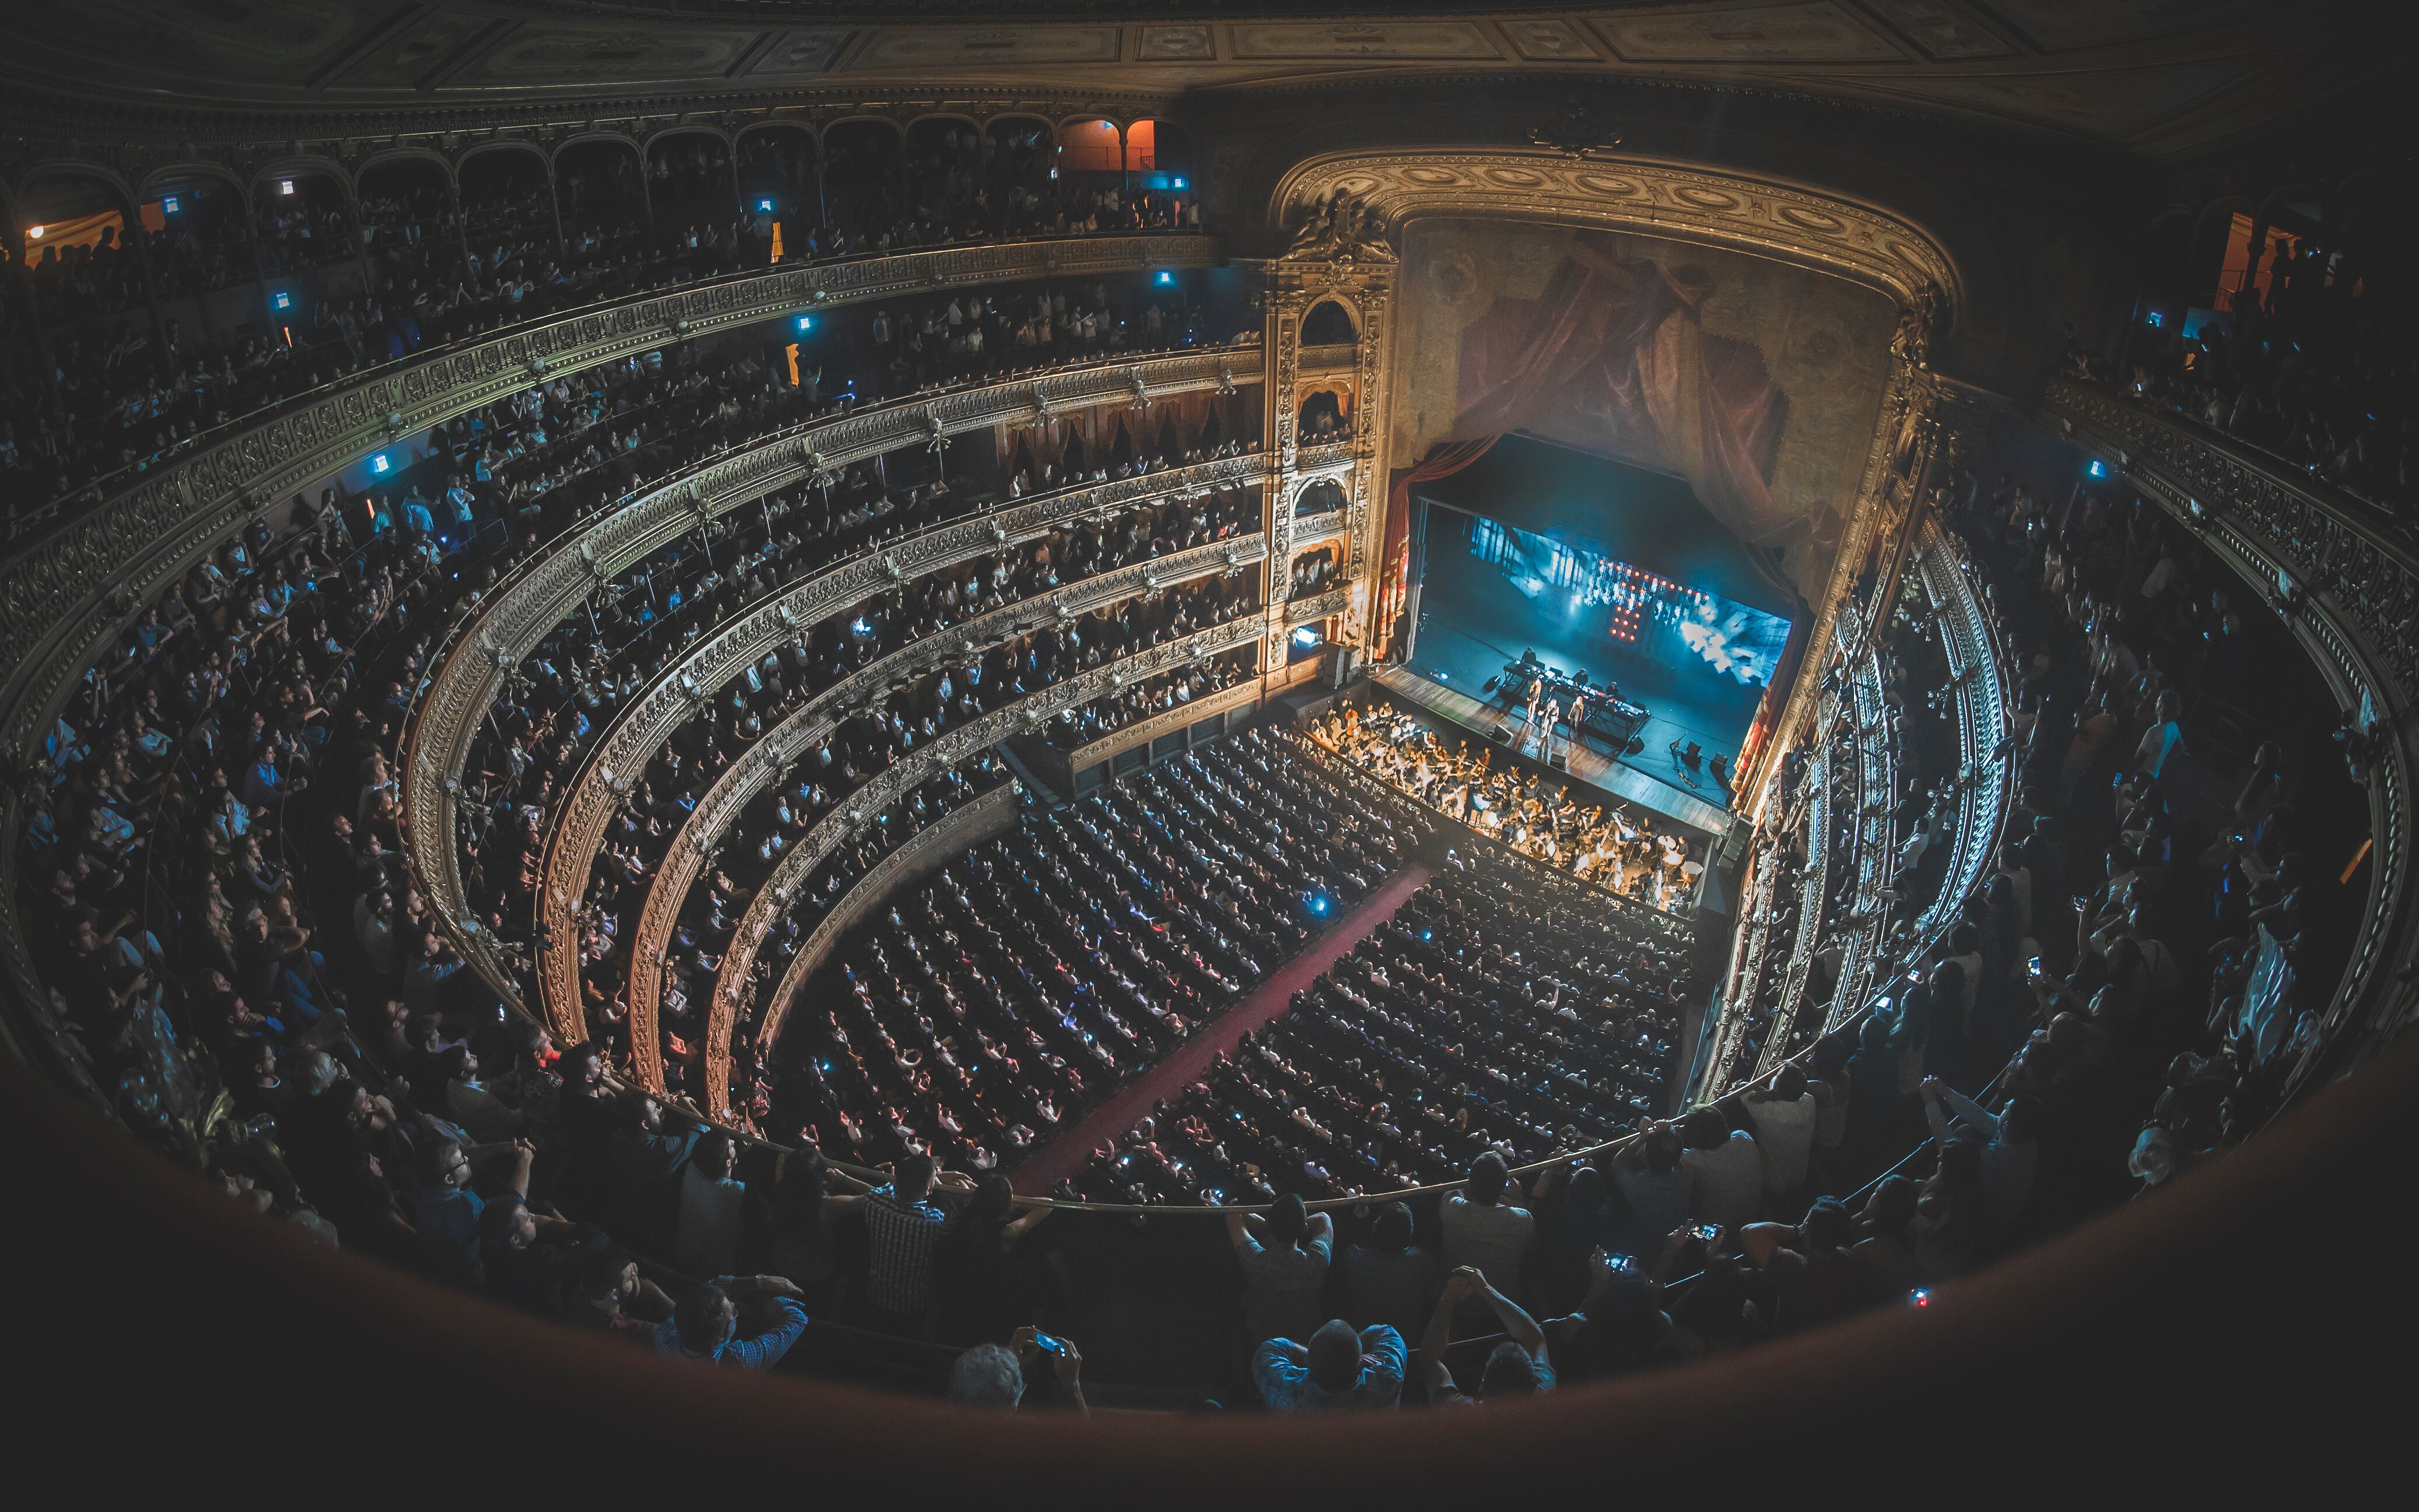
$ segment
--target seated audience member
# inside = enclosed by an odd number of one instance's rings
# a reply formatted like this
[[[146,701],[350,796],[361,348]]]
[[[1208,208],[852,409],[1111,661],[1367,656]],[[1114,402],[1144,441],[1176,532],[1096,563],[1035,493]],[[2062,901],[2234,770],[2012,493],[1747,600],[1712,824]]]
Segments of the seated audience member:
[[[1641,1120],[1641,1135],[1615,1156],[1613,1180],[1626,1210],[1621,1232],[1626,1253],[1642,1258],[1656,1254],[1667,1235],[1687,1221],[1690,1211],[1691,1177],[1682,1164],[1684,1146],[1669,1126]]]
[[[1414,1218],[1408,1205],[1395,1200],[1379,1208],[1369,1239],[1349,1247],[1335,1262],[1343,1284],[1346,1316],[1364,1328],[1385,1323],[1404,1337],[1423,1325],[1433,1306],[1446,1273],[1443,1262],[1428,1249],[1413,1242]]]
[[[955,1405],[980,1409],[1008,1410],[1017,1408],[1025,1393],[1023,1368],[1015,1353],[1004,1345],[985,1342],[963,1350],[951,1364],[945,1398]]]
[[[1444,1262],[1458,1269],[1474,1269],[1503,1295],[1517,1298],[1519,1293],[1521,1266],[1534,1236],[1534,1222],[1530,1211],[1503,1201],[1508,1182],[1506,1165],[1501,1154],[1489,1149],[1473,1160],[1462,1191],[1447,1195],[1441,1205]]]
[[[728,1274],[738,1252],[747,1186],[734,1177],[735,1149],[730,1135],[718,1130],[708,1132],[698,1141],[680,1180],[674,1257],[675,1268],[689,1275]]]
[[[724,1276],[688,1290],[677,1303],[672,1318],[656,1328],[655,1348],[659,1354],[752,1370],[768,1369],[784,1356],[807,1329],[809,1320],[793,1285],[779,1276],[758,1275],[747,1277]],[[737,1299],[747,1299],[764,1314],[763,1324],[747,1335],[741,1334]]]
[[[675,1306],[672,1300],[657,1284],[641,1276],[638,1263],[628,1256],[601,1244],[583,1260],[578,1284],[566,1289],[559,1316],[571,1326],[607,1332],[618,1337],[652,1345],[661,1324],[673,1317]]]
[[[1763,1162],[1755,1138],[1745,1131],[1731,1129],[1720,1114],[1710,1108],[1699,1108],[1688,1114],[1678,1126],[1684,1151],[1680,1164],[1690,1179],[1692,1218],[1733,1230],[1754,1220],[1759,1212],[1764,1183]]]
[[[936,1322],[932,1313],[935,1249],[956,1218],[956,1211],[974,1189],[971,1180],[958,1173],[941,1173],[930,1155],[912,1155],[897,1164],[892,1182],[869,1194],[862,1204],[870,1248],[866,1298],[883,1315],[882,1324],[892,1331],[929,1335]]]
[[[1754,1126],[1753,1138],[1763,1163],[1763,1189],[1767,1196],[1778,1197],[1795,1194],[1805,1185],[1819,1114],[1816,1099],[1810,1094],[1804,1073],[1795,1066],[1783,1065],[1767,1087],[1749,1090],[1740,1099],[1748,1119]]]
[[[1325,1212],[1308,1214],[1299,1195],[1282,1194],[1263,1215],[1235,1211],[1225,1214],[1225,1226],[1245,1277],[1244,1317],[1247,1343],[1304,1336],[1316,1330],[1333,1243],[1333,1222]]]
[[[1396,1329],[1381,1324],[1356,1332],[1348,1322],[1333,1319],[1320,1326],[1305,1346],[1286,1337],[1262,1341],[1253,1358],[1253,1381],[1268,1411],[1280,1412],[1392,1408],[1399,1401],[1405,1367],[1405,1346]]]
[[[1545,1335],[1529,1314],[1493,1287],[1474,1267],[1460,1267],[1448,1277],[1437,1307],[1424,1332],[1420,1350],[1425,1393],[1430,1406],[1471,1406],[1553,1390],[1556,1381]],[[1472,1299],[1483,1303],[1493,1314],[1505,1337],[1493,1347],[1483,1365],[1476,1395],[1462,1392],[1445,1363],[1456,1310]]]

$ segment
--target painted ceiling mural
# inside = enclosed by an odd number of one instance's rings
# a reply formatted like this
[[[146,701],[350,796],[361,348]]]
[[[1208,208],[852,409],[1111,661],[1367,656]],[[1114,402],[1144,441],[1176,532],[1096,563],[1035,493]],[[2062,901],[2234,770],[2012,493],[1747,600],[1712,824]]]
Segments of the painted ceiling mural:
[[[1857,492],[1879,418],[1896,314],[1883,295],[1844,280],[1743,254],[1637,235],[1485,220],[1415,219],[1404,231],[1402,315],[1395,363],[1391,457],[1406,464],[1436,442],[1521,430],[1680,476],[1724,525],[1749,546],[1780,552],[1785,574],[1810,598],[1817,596]]]
[[[2356,77],[2395,66],[2354,0],[1702,0],[1695,4],[1539,7],[1477,2],[1450,16],[1386,16],[1373,0],[1341,0],[1325,19],[1312,7],[1206,3],[1193,20],[1085,2],[970,5],[973,20],[894,22],[871,0],[689,0],[676,16],[634,0],[79,0],[73,5],[9,7],[0,24],[0,76],[54,87],[62,79],[106,97],[362,108],[386,101],[591,98],[637,85],[677,93],[789,86],[1041,85],[1163,93],[1419,69],[1554,70],[1740,81],[1944,110],[2169,154],[2256,131]]]

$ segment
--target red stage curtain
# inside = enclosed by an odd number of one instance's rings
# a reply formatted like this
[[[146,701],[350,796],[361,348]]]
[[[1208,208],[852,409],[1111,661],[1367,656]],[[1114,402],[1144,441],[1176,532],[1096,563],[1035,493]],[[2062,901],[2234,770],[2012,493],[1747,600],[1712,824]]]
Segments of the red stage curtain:
[[[1409,491],[1414,482],[1430,481],[1455,474],[1480,460],[1500,438],[1491,434],[1476,440],[1436,443],[1420,462],[1408,469],[1391,471],[1380,566],[1380,591],[1375,609],[1377,620],[1370,640],[1371,647],[1391,647],[1408,588]]]
[[[1769,479],[1787,418],[1787,402],[1752,344],[1704,332],[1696,312],[1713,289],[1713,276],[1700,265],[1665,269],[1650,261],[1618,259],[1607,233],[1579,232],[1574,248],[1537,300],[1502,300],[1464,333],[1455,434],[1467,437],[1524,430],[1685,477],[1699,499],[1781,586],[1764,550],[1798,525],[1770,496]]]

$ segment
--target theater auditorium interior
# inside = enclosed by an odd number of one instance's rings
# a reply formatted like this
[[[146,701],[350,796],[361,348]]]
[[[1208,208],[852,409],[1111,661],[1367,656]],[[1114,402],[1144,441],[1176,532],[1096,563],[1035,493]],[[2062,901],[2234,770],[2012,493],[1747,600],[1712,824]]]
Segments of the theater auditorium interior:
[[[79,0],[0,18],[0,1097],[19,1196],[8,1250],[23,1464],[106,1433],[124,1464],[185,1494],[401,1491],[1199,1502],[1659,1496],[2176,1494],[2273,1456],[2314,1491],[2397,1440],[2389,1360],[2415,1322],[2396,1224],[2419,1082],[2419,249],[2411,9],[2358,0]]]

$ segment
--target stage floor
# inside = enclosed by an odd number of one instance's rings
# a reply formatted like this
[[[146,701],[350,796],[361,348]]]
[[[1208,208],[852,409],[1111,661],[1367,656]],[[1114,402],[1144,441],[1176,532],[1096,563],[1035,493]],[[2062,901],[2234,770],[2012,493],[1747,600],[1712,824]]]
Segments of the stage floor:
[[[1647,625],[1639,641],[1626,645],[1564,619],[1521,594],[1497,574],[1457,558],[1431,562],[1410,667],[1423,675],[1484,702],[1484,683],[1533,648],[1545,662],[1567,671],[1585,670],[1597,684],[1617,684],[1624,698],[1649,710],[1649,722],[1638,732],[1645,748],[1624,762],[1647,776],[1681,781],[1669,755],[1672,741],[1698,743],[1705,754],[1733,755],[1755,717],[1762,692],[1716,673],[1678,641],[1668,625]],[[1718,786],[1701,777],[1700,790],[1723,802]]]
[[[1613,762],[1599,749],[1580,745],[1570,749],[1568,774],[1576,783],[1595,788],[1627,804],[1668,818],[1709,837],[1719,835],[1731,820],[1720,791],[1709,776],[1699,776],[1703,795],[1685,785],[1685,773],[1674,764],[1669,781],[1627,762]],[[1491,741],[1502,723],[1498,712],[1472,696],[1398,666],[1378,669],[1372,681],[1410,704]],[[1659,753],[1669,762],[1668,750],[1653,746],[1637,760]],[[1426,649],[1427,634],[1422,633],[1422,651]]]

